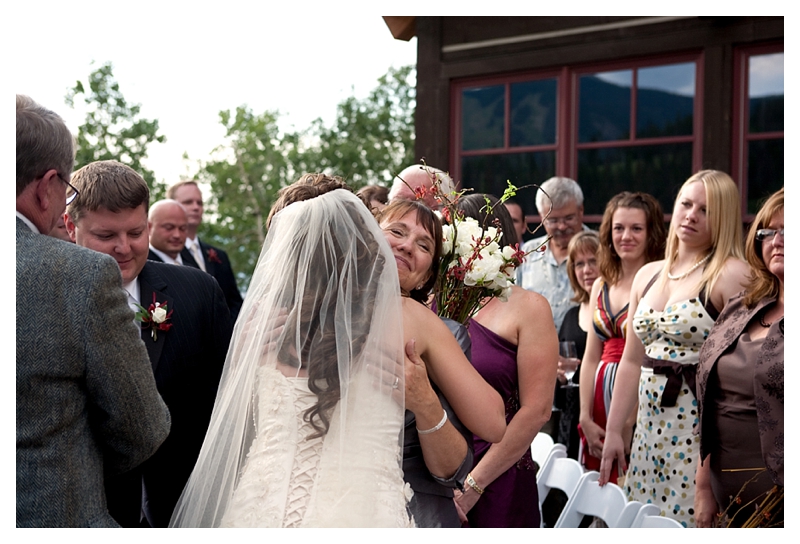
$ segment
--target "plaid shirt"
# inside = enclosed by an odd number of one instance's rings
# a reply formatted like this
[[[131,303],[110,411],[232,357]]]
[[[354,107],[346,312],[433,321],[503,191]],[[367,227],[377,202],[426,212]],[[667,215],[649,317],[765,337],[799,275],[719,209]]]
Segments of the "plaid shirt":
[[[517,269],[517,285],[540,294],[549,302],[553,315],[555,327],[559,331],[567,310],[578,304],[571,300],[574,294],[567,272],[567,258],[561,264],[557,263],[548,244],[544,252],[531,252]],[[540,246],[547,236],[533,239],[523,244],[522,248],[524,252],[529,252]],[[583,224],[583,231],[591,230]]]

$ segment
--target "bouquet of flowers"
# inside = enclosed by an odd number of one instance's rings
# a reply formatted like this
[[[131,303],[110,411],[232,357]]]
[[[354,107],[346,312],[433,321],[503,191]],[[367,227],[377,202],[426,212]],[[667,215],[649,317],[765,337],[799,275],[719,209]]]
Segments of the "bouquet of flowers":
[[[411,188],[418,200],[430,195],[442,206],[441,217],[443,221],[443,247],[435,298],[436,311],[439,316],[452,319],[466,326],[477,311],[493,298],[507,301],[516,277],[515,268],[523,263],[526,253],[521,250],[520,245],[500,247],[502,231],[498,221],[492,225],[481,225],[477,219],[464,216],[457,206],[457,201],[466,191],[456,191],[448,192],[442,189],[441,177],[423,163],[422,168],[427,171],[431,179],[431,187],[427,189],[421,187]],[[499,200],[501,204],[516,195],[519,190],[539,185],[530,185],[518,188],[507,181],[507,187]],[[532,251],[543,251],[549,238]],[[487,200],[486,205],[491,216],[491,203]],[[544,223],[540,223],[532,232],[536,232]]]
[[[471,317],[490,299],[495,297],[507,302],[512,286],[515,280],[515,270],[523,261],[524,253],[519,249],[519,245],[500,247],[500,241],[502,230],[496,226],[482,226],[476,219],[455,214],[450,209],[452,220],[449,224],[443,225],[443,254],[439,274],[439,285],[435,296],[437,311],[440,316],[450,318],[466,325]]]

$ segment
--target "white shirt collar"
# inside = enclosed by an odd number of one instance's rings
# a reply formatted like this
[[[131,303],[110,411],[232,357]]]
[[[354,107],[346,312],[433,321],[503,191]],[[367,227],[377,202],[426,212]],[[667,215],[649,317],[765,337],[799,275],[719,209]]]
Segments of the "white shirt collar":
[[[26,217],[18,211],[16,211],[16,216],[25,222],[28,227],[35,233],[41,234],[41,233],[35,225]]]
[[[157,249],[150,245],[149,248],[157,255],[167,264],[176,264],[183,265],[180,253],[175,260],[165,253]]]
[[[185,246],[186,248],[191,249],[194,244],[197,244],[199,247],[199,237],[191,238],[187,237],[185,241]]]
[[[138,276],[130,282],[123,285],[123,287],[129,296],[128,303],[129,307],[134,311],[134,313],[138,311],[136,304],[140,303],[140,287],[138,281]]]

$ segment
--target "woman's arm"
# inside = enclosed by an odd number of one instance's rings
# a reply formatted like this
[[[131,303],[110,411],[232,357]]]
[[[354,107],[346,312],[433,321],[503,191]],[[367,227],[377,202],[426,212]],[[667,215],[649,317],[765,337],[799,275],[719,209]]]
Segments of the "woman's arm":
[[[444,410],[438,397],[431,387],[424,361],[417,355],[415,339],[406,343],[405,382],[405,407],[415,415],[417,429],[425,431],[436,428],[442,421]],[[467,444],[465,439],[448,419],[441,428],[430,433],[418,434],[425,464],[431,474],[442,479],[450,479],[461,466],[467,456]]]
[[[641,374],[641,366],[645,353],[644,346],[633,329],[634,318],[646,284],[661,265],[661,261],[644,265],[637,273],[631,289],[631,298],[629,305],[625,346],[616,374],[611,404],[606,426],[606,434],[602,453],[599,484],[603,485],[609,481],[613,464],[616,460],[621,471],[627,471],[625,456],[625,425],[632,411],[636,411],[638,395],[638,387]]]
[[[452,333],[436,314],[414,301],[407,300],[404,304],[404,312],[409,309],[409,313],[404,316],[404,326],[409,328],[417,343],[417,351],[425,362],[429,376],[442,392],[463,424],[475,434],[490,442],[496,443],[502,439],[506,429],[504,404],[499,394],[478,373],[464,355]]]
[[[695,484],[696,488],[695,493],[694,506],[696,523],[698,528],[706,528],[713,527],[715,518],[718,511],[718,506],[714,497],[710,481],[710,455],[707,455],[703,461],[696,469]]]
[[[557,371],[558,341],[549,305],[543,297],[536,293],[520,289],[515,291],[505,310],[513,313],[518,330],[517,369],[519,385],[520,408],[509,423],[505,435],[501,441],[492,445],[479,463],[470,472],[478,486],[484,489],[519,460],[531,445],[533,439],[550,417],[553,398],[553,385]],[[457,496],[457,501],[463,512],[468,512],[481,496],[471,487],[465,486],[464,494]]]
[[[586,348],[581,364],[579,387],[580,401],[580,414],[579,421],[583,432],[587,439],[589,454],[598,458],[602,455],[603,441],[606,432],[593,421],[593,408],[595,385],[595,377],[602,353],[603,343],[595,331],[591,330],[587,334]],[[593,317],[597,307],[597,298],[600,292],[603,279],[598,278],[593,285],[589,303]]]

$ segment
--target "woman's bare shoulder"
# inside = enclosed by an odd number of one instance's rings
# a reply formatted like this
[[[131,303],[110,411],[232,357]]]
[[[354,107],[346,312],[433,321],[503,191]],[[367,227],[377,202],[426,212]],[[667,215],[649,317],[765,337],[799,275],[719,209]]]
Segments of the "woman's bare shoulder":
[[[647,263],[638,270],[634,279],[634,285],[644,282],[645,285],[648,282],[657,274],[662,270],[665,264],[665,260],[659,260]]]
[[[512,295],[508,301],[517,304],[521,302],[526,304],[533,302],[546,302],[546,299],[540,294],[536,292],[528,290],[516,285],[512,285]]]
[[[742,260],[736,257],[729,257],[726,261],[719,275],[713,289],[712,296],[717,295],[720,297],[720,302],[724,304],[732,296],[739,293],[748,283],[751,270],[749,264]]]
[[[403,298],[403,303],[402,307],[404,316],[404,327],[417,330],[421,330],[425,327],[433,326],[434,328],[438,324],[444,325],[436,314],[430,308],[415,300],[408,298]]]

